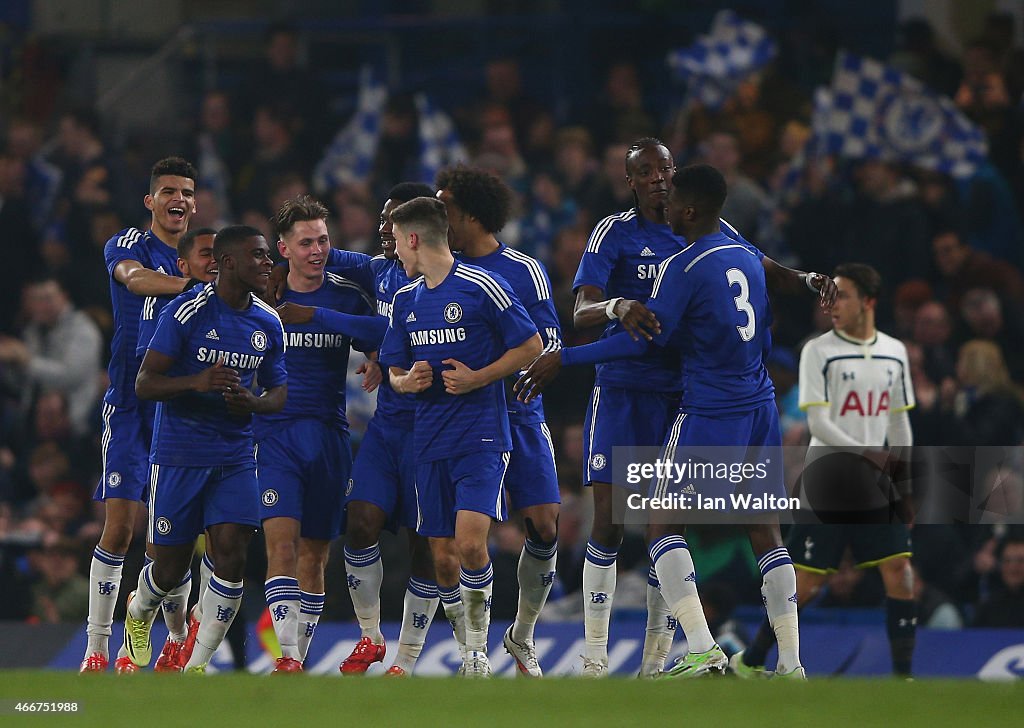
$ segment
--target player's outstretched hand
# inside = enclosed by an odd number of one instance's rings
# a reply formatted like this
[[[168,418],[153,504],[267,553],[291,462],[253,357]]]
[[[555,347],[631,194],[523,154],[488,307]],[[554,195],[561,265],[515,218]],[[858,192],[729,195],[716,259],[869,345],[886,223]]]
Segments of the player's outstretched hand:
[[[277,306],[276,310],[283,324],[287,325],[296,324],[306,324],[312,322],[315,311],[314,307],[297,304],[290,302],[284,302]]]
[[[643,303],[633,300],[625,299],[616,303],[615,310],[624,328],[634,340],[640,340],[641,337],[649,341],[661,331],[660,324],[657,319]]]
[[[838,289],[834,280],[830,277],[824,274],[815,274],[811,280],[811,284],[819,293],[819,303],[823,311],[830,312],[835,302],[838,293]]]
[[[210,392],[227,392],[231,387],[240,384],[240,379],[237,371],[218,362],[195,375],[195,388],[197,392],[205,393]]]
[[[357,368],[356,373],[363,375],[361,387],[365,392],[373,392],[381,383],[383,379],[382,369],[376,361],[366,361]]]
[[[546,385],[553,381],[560,371],[562,365],[560,352],[556,350],[542,354],[526,369],[512,389],[517,395],[517,400],[528,403],[540,394]]]
[[[442,364],[453,367],[451,369],[442,371],[442,378],[446,393],[454,395],[466,394],[477,389],[481,386],[476,370],[471,369],[461,362],[455,359],[445,359]]]
[[[265,302],[272,306],[276,307],[287,288],[287,277],[289,269],[283,265],[275,265],[270,274],[266,291],[261,297]]]
[[[229,387],[223,394],[224,399],[226,403],[228,412],[232,415],[239,416],[244,416],[249,415],[255,412],[259,404],[259,398],[250,390],[240,384],[236,384]]]
[[[430,387],[433,381],[433,370],[428,362],[422,360],[415,362],[405,377],[402,388],[402,392],[407,393],[418,393],[424,391]]]

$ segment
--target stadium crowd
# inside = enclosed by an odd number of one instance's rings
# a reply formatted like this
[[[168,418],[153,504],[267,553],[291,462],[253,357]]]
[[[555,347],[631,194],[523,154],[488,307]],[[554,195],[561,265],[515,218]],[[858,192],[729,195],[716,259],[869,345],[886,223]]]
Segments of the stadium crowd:
[[[966,180],[883,160],[813,159],[793,185],[785,174],[810,135],[811,93],[770,66],[744,83],[719,111],[694,106],[660,119],[650,100],[663,83],[644,76],[632,58],[608,63],[603,92],[587,109],[555,110],[532,99],[515,57],[494,58],[483,70],[483,87],[473,100],[452,111],[471,165],[499,174],[518,195],[516,215],[498,238],[546,264],[566,345],[591,341],[600,332],[573,328],[573,277],[595,223],[634,204],[622,170],[628,145],[637,138],[660,134],[679,163],[703,161],[721,170],[730,188],[723,216],[774,259],[809,270],[828,272],[844,260],[871,263],[883,276],[878,327],[905,342],[909,354],[917,406],[911,413],[916,445],[1024,446],[1024,61],[1013,43],[1012,18],[995,14],[959,59],[943,53],[926,21],[905,22],[890,61],[949,97],[987,136],[990,161]],[[9,265],[0,294],[0,593],[0,619],[80,622],[86,618],[88,560],[103,525],[102,505],[91,500],[100,469],[100,408],[112,323],[102,246],[116,231],[148,220],[139,193],[160,150],[114,146],[95,111],[65,107],[42,113],[6,98],[0,121],[0,246]],[[250,224],[274,240],[269,222],[283,201],[305,192],[319,196],[332,210],[332,239],[348,250],[378,253],[377,214],[392,185],[417,177],[417,108],[410,96],[392,95],[383,112],[379,145],[368,175],[323,190],[314,187],[313,171],[342,121],[321,113],[313,75],[298,61],[301,38],[290,26],[276,26],[267,34],[265,59],[241,83],[206,90],[195,102],[195,125],[180,153],[201,168],[192,228]],[[1024,533],[1015,527],[918,525],[912,533],[921,625],[1024,627]],[[592,511],[582,486],[583,418],[593,374],[563,378],[545,393],[562,496],[557,585],[544,618],[579,618],[582,567]],[[760,604],[759,573],[740,528],[693,528],[688,536],[705,588],[713,627],[724,622],[736,604]],[[806,417],[797,406],[797,364],[801,343],[832,326],[809,297],[773,300],[775,348],[769,360],[787,445],[807,443]],[[525,532],[515,520],[493,526],[489,543],[494,567],[493,617],[510,619],[516,608],[516,567]],[[879,576],[847,565],[831,578],[821,606],[875,607],[883,600]],[[643,608],[649,562],[641,533],[628,532],[619,559],[618,607]],[[339,542],[328,570],[324,619],[352,618]],[[383,618],[400,618],[405,570],[388,569],[382,591]],[[354,444],[374,405],[353,376],[349,402]],[[142,566],[144,525],[140,523],[126,563],[129,582]],[[248,567],[256,584],[266,575],[263,543],[254,542]],[[405,544],[384,539],[385,563],[403,563]],[[263,593],[255,588],[247,610],[251,619],[264,607]],[[224,185],[203,184],[213,168]]]

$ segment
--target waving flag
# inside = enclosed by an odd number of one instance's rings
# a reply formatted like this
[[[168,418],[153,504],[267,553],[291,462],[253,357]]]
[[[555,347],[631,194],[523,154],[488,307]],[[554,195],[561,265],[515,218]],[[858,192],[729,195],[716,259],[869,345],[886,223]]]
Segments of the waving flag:
[[[338,133],[326,151],[325,156],[317,165],[313,176],[314,186],[318,193],[323,194],[339,185],[368,178],[372,170],[380,133],[381,119],[388,96],[388,88],[376,79],[372,70],[367,66],[361,70],[359,94],[355,113],[348,123]]]
[[[777,47],[763,27],[741,18],[730,10],[722,10],[716,14],[709,34],[700,36],[692,46],[671,52],[668,57],[668,65],[678,77],[688,82],[688,98],[713,109],[719,108],[745,78],[767,64],[776,55]]]
[[[415,102],[418,113],[419,146],[420,152],[419,181],[432,184],[438,172],[444,167],[468,159],[468,155],[459,140],[453,123],[449,116],[435,106],[426,94],[416,94]]]
[[[950,99],[929,91],[919,81],[900,71],[876,61],[840,52],[830,88],[816,96],[813,124],[818,151],[853,158],[873,158],[904,162],[923,168],[943,172],[959,178],[971,176],[986,158],[987,148],[983,132],[958,110]]]

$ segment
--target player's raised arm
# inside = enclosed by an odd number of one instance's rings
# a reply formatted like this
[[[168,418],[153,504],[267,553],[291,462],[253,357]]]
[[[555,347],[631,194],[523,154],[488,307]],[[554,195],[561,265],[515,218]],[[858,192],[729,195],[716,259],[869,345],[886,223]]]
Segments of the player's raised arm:
[[[825,312],[830,311],[836,299],[837,289],[835,282],[827,275],[811,272],[806,272],[786,267],[765,256],[762,261],[769,289],[775,292],[790,295],[796,295],[807,289],[817,295],[820,306]]]

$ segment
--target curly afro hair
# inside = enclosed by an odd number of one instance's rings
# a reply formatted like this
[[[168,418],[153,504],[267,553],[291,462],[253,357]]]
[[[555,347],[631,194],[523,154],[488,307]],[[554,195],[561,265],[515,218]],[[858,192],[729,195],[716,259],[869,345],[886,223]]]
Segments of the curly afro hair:
[[[493,234],[499,232],[505,225],[510,215],[513,197],[511,189],[498,177],[486,171],[460,165],[441,170],[436,178],[435,185],[438,190],[447,190],[454,198],[456,205],[467,214],[477,219],[487,232]]]

